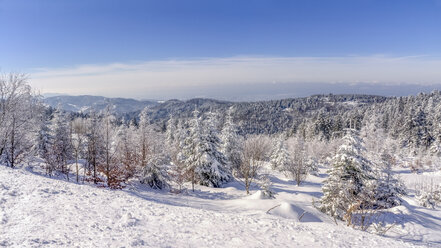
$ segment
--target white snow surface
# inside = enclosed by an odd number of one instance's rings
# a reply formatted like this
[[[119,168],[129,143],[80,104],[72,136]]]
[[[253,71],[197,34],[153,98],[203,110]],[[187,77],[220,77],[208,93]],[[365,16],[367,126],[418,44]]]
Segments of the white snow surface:
[[[113,190],[46,177],[28,168],[11,169],[0,165],[0,246],[15,247],[258,247],[388,247],[441,246],[440,215],[438,210],[419,210],[421,215],[414,218],[426,218],[438,214],[430,224],[431,233],[417,224],[410,225],[410,232],[391,231],[391,237],[385,237],[353,229],[340,222],[338,226],[329,217],[312,208],[312,199],[320,196],[320,188],[323,177],[310,176],[304,186],[296,187],[293,182],[280,177],[270,177],[278,194],[275,199],[263,199],[257,195],[246,197],[240,184],[236,182],[231,183],[222,188],[216,189],[199,186],[196,191],[178,195],[163,191],[150,190],[146,186],[134,183],[123,190]],[[415,211],[407,204],[394,210]]]

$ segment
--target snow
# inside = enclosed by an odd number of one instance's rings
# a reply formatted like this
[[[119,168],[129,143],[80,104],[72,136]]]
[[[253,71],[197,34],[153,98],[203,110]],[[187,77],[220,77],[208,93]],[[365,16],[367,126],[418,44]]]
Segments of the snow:
[[[342,224],[336,225],[330,218],[313,208],[311,204],[312,198],[319,196],[321,177],[309,177],[304,186],[297,187],[291,182],[278,175],[271,177],[277,192],[276,199],[262,199],[262,193],[256,193],[247,197],[240,183],[232,182],[224,188],[211,188],[197,186],[195,191],[177,195],[164,191],[149,190],[145,185],[133,184],[123,190],[113,190],[48,178],[30,169],[11,169],[0,165],[0,246],[25,247],[188,247],[202,246],[207,247],[379,247],[412,247],[413,243],[419,245],[427,245],[429,241],[436,245],[441,244],[439,234],[439,223],[434,219],[426,225],[435,229],[431,233],[415,224],[402,238],[389,238],[352,229]],[[422,214],[414,218],[428,219],[431,214],[440,216],[439,211],[417,209]],[[416,209],[412,206],[404,206],[411,214]],[[306,211],[301,220],[298,218]]]

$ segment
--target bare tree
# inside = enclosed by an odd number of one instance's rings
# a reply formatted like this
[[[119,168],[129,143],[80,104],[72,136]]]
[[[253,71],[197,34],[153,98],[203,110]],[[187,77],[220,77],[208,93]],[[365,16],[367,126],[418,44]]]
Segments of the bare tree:
[[[284,170],[290,177],[296,181],[298,187],[306,178],[308,174],[309,166],[307,162],[307,155],[305,151],[305,144],[303,138],[292,138],[288,140],[288,147],[290,158],[286,164]]]
[[[32,147],[32,137],[37,126],[38,117],[41,110],[41,106],[37,97],[33,94],[32,90],[27,81],[27,75],[12,73],[0,76],[0,154],[5,162],[12,167],[21,162],[25,159]]]
[[[270,146],[266,139],[261,136],[252,136],[245,140],[243,146],[241,163],[238,169],[239,173],[243,178],[244,183],[247,194],[249,195],[250,187],[254,179],[258,178],[259,171],[264,164],[267,156],[270,150]]]
[[[103,171],[106,176],[107,180],[107,186],[112,187],[119,187],[120,182],[120,178],[118,178],[120,175],[116,157],[116,152],[118,149],[117,139],[117,134],[115,124],[116,119],[111,113],[111,105],[107,105],[106,109],[102,118],[102,138],[104,145],[104,159],[103,164],[104,166]]]

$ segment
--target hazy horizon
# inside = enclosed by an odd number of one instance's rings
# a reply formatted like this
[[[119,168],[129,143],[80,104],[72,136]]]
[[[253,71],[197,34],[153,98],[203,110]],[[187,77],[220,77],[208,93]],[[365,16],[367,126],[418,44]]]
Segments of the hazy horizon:
[[[110,98],[126,98],[140,100],[165,101],[174,99],[183,100],[187,100],[195,98],[203,98],[236,102],[245,101],[279,100],[280,99],[306,97],[314,95],[320,95],[335,94],[333,95],[348,94],[375,95],[379,96],[394,97],[414,95],[421,93],[429,93],[435,90],[441,90],[441,84],[437,85],[427,85],[427,86],[415,84],[387,85],[375,85],[367,83],[351,84],[340,83],[331,85],[326,83],[308,83],[297,85],[279,83],[277,84],[260,84],[259,87],[253,87],[250,92],[248,85],[235,85],[235,93],[228,96],[223,95],[222,89],[216,93],[207,91],[213,88],[206,89],[208,94],[194,95],[181,95],[181,97],[164,97],[166,98],[143,97],[141,93],[139,97],[134,97],[117,95],[83,94],[71,94],[60,92],[42,93],[45,98],[57,96],[100,96]],[[273,90],[274,94],[268,94],[267,90]],[[224,89],[224,91],[230,92],[233,89]]]

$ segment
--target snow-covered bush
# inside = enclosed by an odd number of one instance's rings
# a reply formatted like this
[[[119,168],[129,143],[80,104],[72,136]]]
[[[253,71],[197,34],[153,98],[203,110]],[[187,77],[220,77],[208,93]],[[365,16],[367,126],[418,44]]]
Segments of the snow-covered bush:
[[[389,208],[394,207],[400,205],[402,201],[400,197],[403,195],[406,195],[406,190],[404,185],[399,178],[395,177],[392,172],[392,166],[395,160],[393,156],[386,152],[383,152],[380,156],[381,161],[377,165],[376,180],[374,192],[374,206],[377,208]]]
[[[266,174],[261,180],[260,185],[262,192],[267,199],[275,198],[276,193],[272,188],[273,184],[269,177]]]
[[[441,205],[441,187],[440,185],[436,186],[432,182],[431,184],[416,191],[416,198],[421,206],[428,208],[434,208],[437,206]]]

